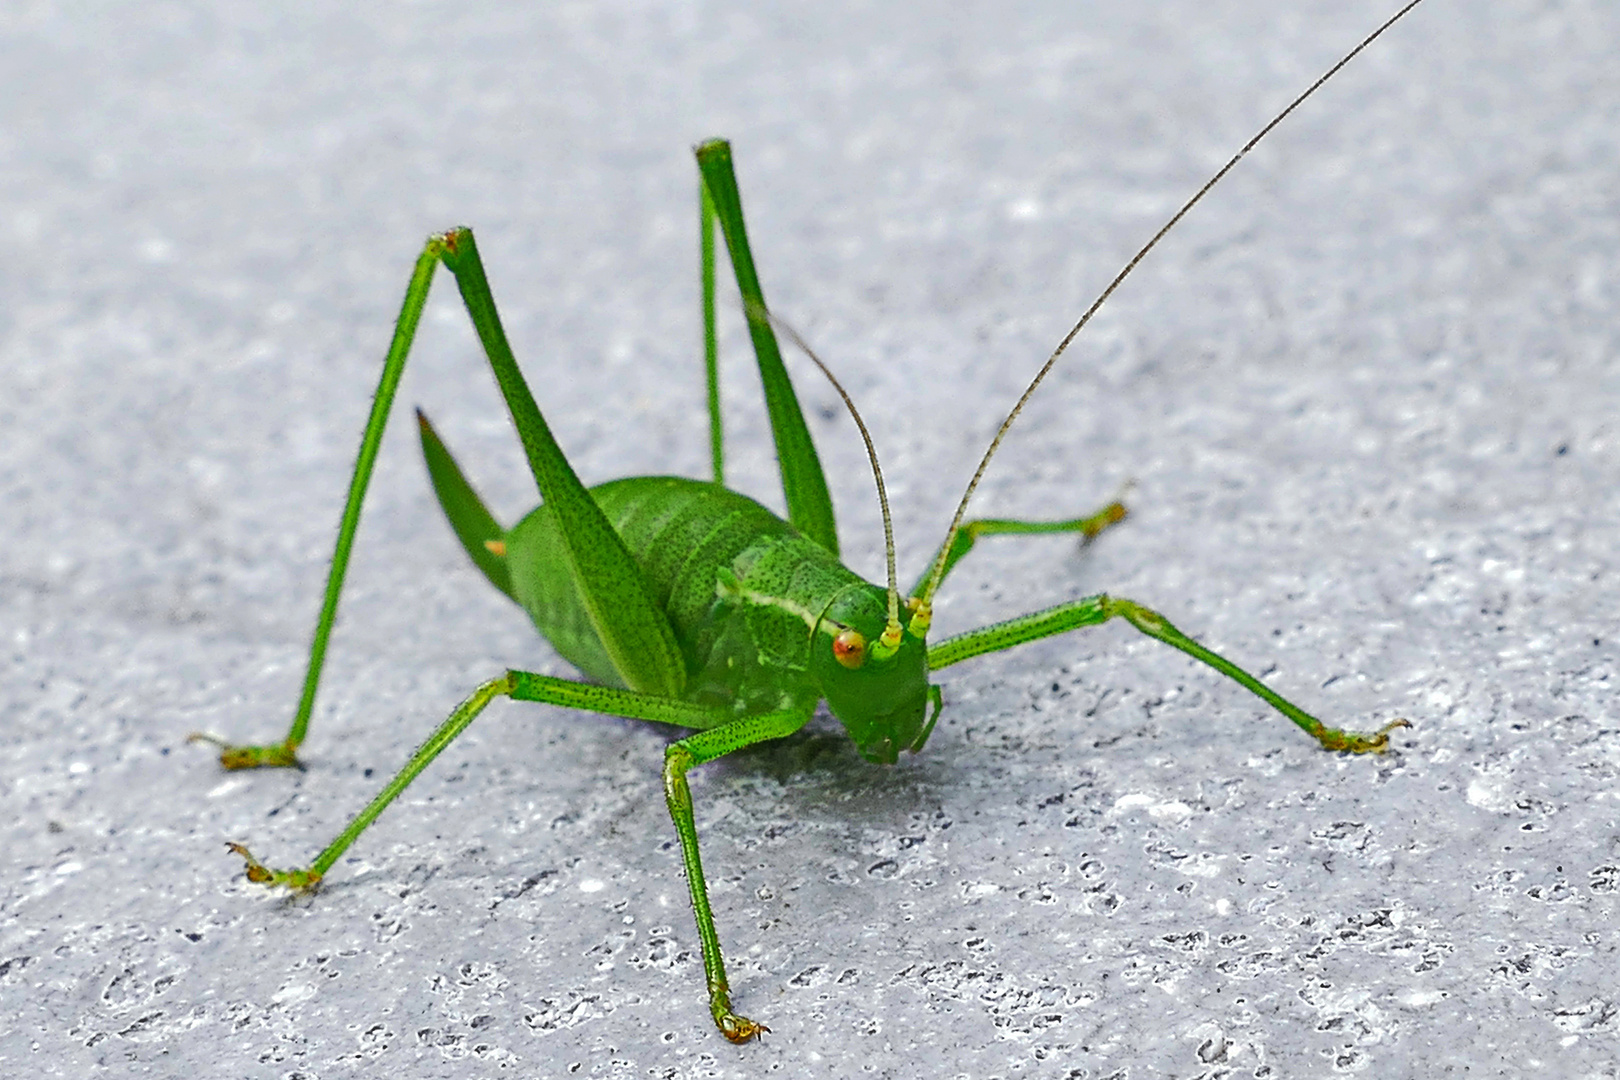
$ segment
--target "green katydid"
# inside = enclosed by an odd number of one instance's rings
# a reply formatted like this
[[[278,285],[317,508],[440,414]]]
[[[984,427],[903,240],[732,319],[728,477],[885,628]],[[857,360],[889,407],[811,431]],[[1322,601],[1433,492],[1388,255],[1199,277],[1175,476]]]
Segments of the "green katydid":
[[[869,584],[841,564],[827,485],[785,366],[749,249],[729,145],[719,139],[699,145],[701,265],[714,481],[639,476],[585,488],[554,440],[508,345],[472,234],[462,227],[429,238],[410,280],[352,477],[298,708],[287,736],[277,744],[242,747],[200,734],[221,747],[224,767],[298,766],[363,500],[400,377],[438,264],[452,272],[518,433],[544,504],[507,530],[496,523],[420,410],[420,438],[435,492],[462,546],[493,585],[522,606],[557,651],[593,681],[582,682],[510,669],[481,685],[453,711],[390,782],[305,869],[270,870],[238,843],[250,881],[312,889],[373,820],[497,697],[540,702],[692,729],[667,747],[662,784],[679,839],[699,936],[712,1017],[726,1038],[742,1043],[768,1028],[734,1012],[701,864],[686,773],[697,764],[800,730],[823,699],[869,762],[894,764],[901,750],[921,751],[943,704],[928,674],[967,659],[1117,617],[1219,671],[1266,701],[1332,751],[1383,752],[1399,719],[1368,735],[1327,727],[1231,662],[1183,635],[1161,615],[1132,601],[1102,593],[928,644],[932,599],[951,570],[982,535],[1066,532],[1091,537],[1126,515],[1118,501],[1086,517],[1060,521],[964,520],[971,496],[1012,423],[1078,332],[1159,240],[1264,136],[1345,64],[1421,1],[1410,0],[1262,129],[1137,252],[1059,344],[1001,425],[968,485],[937,555],[904,600],[896,586],[894,545],[882,477],[864,425],[830,371],[790,332],[848,403],[870,454],[885,523],[888,585]],[[765,391],[788,512],[786,521],[723,484],[715,320],[716,224],[729,250]]]

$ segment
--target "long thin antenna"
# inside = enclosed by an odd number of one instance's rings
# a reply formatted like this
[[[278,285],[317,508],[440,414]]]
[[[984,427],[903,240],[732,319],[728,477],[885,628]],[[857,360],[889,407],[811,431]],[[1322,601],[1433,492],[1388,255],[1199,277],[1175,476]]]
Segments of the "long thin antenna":
[[[1411,0],[1323,74],[1257,133],[1190,198],[1181,207],[1123,267],[1065,336],[1033,379],[1001,425],[982,458],[958,505],[949,530],[918,601],[918,612],[925,626],[932,598],[942,579],[948,554],[960,528],[973,493],[1008,431],[1027,403],[1074,339],[1125,279],[1172,228],[1271,131],[1340,70],[1423,0]]]
[[[757,305],[750,305],[751,310],[768,319],[774,327],[802,351],[822,372],[842,399],[854,421],[865,444],[875,481],[881,508],[885,538],[888,584],[887,625],[872,654],[875,658],[882,658],[898,647],[901,637],[895,549],[891,516],[883,477],[872,438],[852,399],[830,369],[796,330],[779,317]]]

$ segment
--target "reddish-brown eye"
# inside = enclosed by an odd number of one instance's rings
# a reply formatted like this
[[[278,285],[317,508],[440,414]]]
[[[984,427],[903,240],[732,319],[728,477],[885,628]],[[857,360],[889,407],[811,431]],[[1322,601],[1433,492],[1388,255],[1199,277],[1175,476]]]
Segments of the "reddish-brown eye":
[[[838,663],[851,670],[861,668],[866,656],[866,640],[861,633],[853,629],[844,629],[834,638],[833,645],[834,656]]]

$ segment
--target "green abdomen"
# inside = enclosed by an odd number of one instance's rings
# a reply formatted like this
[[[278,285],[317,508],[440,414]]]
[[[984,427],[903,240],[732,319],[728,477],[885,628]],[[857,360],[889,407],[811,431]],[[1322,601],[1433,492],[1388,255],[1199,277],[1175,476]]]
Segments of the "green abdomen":
[[[713,483],[674,477],[637,477],[613,481],[589,489],[641,568],[654,599],[669,619],[687,667],[688,698],[752,698],[754,684],[771,685],[792,694],[807,692],[792,675],[807,668],[807,648],[815,618],[835,593],[860,579],[824,550],[754,500]],[[614,686],[623,684],[588,619],[570,575],[555,517],[542,505],[507,534],[507,554],[516,597],[557,651],[591,678]]]

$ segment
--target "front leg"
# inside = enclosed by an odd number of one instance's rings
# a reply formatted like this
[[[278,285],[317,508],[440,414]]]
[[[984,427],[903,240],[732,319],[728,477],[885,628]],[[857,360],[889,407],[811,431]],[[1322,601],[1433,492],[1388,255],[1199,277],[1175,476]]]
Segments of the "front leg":
[[[1101,594],[1064,604],[946,639],[928,649],[928,664],[931,671],[986,653],[1001,651],[1023,643],[1086,626],[1097,625],[1121,616],[1143,633],[1180,650],[1225,675],[1256,694],[1312,736],[1327,750],[1361,753],[1386,751],[1391,730],[1412,725],[1405,719],[1396,719],[1369,735],[1331,728],[1274,692],[1247,671],[1183,634],[1159,613],[1126,599]]]
[[[691,767],[747,746],[792,734],[809,721],[810,709],[786,710],[735,720],[729,708],[702,705],[512,669],[478,687],[419,747],[403,768],[308,866],[281,870],[264,865],[241,843],[228,844],[231,851],[244,859],[249,881],[306,892],[317,887],[335,863],[398,795],[498,697],[535,702],[701,730],[669,746],[663,778],[666,798],[679,835],[701,946],[712,1015],[721,1032],[734,1042],[745,1042],[767,1028],[731,1011],[728,986],[699,857],[690,794],[685,774]]]
[[[754,744],[790,735],[808,722],[810,711],[788,709],[738,720],[679,740],[667,748],[663,778],[666,801],[680,840],[691,900],[700,940],[712,1016],[723,1035],[734,1043],[744,1043],[769,1028],[735,1013],[731,1007],[729,987],[701,864],[692,803],[686,773],[691,767]]]

